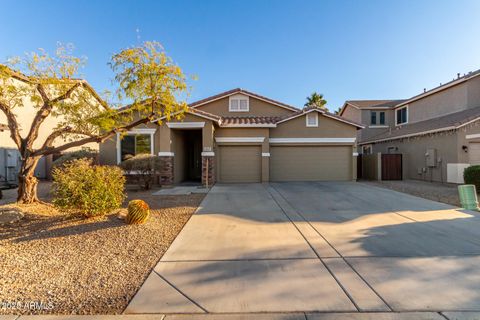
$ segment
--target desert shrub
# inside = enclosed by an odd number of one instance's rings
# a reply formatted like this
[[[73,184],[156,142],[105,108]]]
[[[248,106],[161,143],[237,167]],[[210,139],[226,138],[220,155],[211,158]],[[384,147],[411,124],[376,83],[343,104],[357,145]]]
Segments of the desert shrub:
[[[131,200],[128,205],[128,213],[125,219],[126,223],[131,224],[140,224],[145,223],[148,218],[150,214],[150,209],[148,205],[145,201],[141,200]]]
[[[83,148],[83,149],[75,151],[65,153],[53,162],[53,166],[55,167],[59,167],[63,166],[67,162],[79,159],[92,159],[93,163],[97,163],[96,162],[98,156],[98,152],[92,149],[88,148]]]
[[[464,180],[466,184],[472,184],[476,186],[477,193],[480,189],[480,165],[475,165],[469,167],[464,170]]]
[[[88,217],[103,215],[108,213],[120,207],[125,197],[124,190],[125,178],[121,169],[116,166],[107,166],[93,165],[92,160],[86,159],[80,159],[67,162],[61,167],[55,168],[52,173],[53,177],[53,193],[54,197],[53,204],[61,210],[71,212],[79,212]]]
[[[155,178],[158,175],[160,167],[160,158],[149,154],[140,154],[123,161],[120,163],[120,167],[136,181],[140,187],[147,190],[151,188]]]

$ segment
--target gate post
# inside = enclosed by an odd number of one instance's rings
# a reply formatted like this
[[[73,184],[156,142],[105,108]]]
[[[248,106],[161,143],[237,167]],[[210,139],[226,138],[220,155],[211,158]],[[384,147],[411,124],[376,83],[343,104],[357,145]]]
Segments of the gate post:
[[[377,162],[376,160],[377,166],[377,180],[380,181],[382,180],[382,153],[378,152],[380,153],[377,153]]]

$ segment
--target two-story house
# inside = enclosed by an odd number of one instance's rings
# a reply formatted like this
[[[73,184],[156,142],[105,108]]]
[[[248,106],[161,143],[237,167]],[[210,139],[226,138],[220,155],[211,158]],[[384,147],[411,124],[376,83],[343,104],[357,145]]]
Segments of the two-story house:
[[[463,170],[473,164],[480,164],[480,70],[476,70],[430,90],[405,100],[367,101],[346,101],[339,114],[343,117],[365,124],[365,128],[359,131],[358,136],[359,152],[364,153],[401,153],[403,157],[403,174],[405,179],[417,179],[442,182],[463,183]]]
[[[123,138],[119,135],[100,145],[100,162],[106,164],[118,164],[128,156],[143,153],[148,153],[161,157],[162,162],[160,180],[161,185],[177,184],[186,181],[197,181],[211,185],[216,182],[224,183],[281,181],[356,180],[356,130],[363,127],[352,121],[318,108],[305,108],[301,110],[281,102],[241,89],[234,89],[190,104],[182,121],[153,121],[147,125],[138,127],[132,130]]]

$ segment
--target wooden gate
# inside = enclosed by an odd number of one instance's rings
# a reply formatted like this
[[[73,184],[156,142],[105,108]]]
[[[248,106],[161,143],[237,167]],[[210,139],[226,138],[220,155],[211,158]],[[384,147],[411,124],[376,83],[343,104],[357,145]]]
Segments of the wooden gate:
[[[402,180],[402,154],[381,154],[381,162],[382,180]]]
[[[358,154],[357,159],[357,178],[358,180],[363,179],[363,171],[362,158],[362,154]]]

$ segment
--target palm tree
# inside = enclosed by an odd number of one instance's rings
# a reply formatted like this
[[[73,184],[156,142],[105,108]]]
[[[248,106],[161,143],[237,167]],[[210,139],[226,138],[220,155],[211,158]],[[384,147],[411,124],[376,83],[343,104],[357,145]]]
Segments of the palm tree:
[[[306,104],[305,102],[305,107],[316,107],[324,109],[328,109],[326,107],[327,101],[324,99],[323,94],[320,94],[316,92],[313,92],[310,96],[306,98],[307,100]]]

